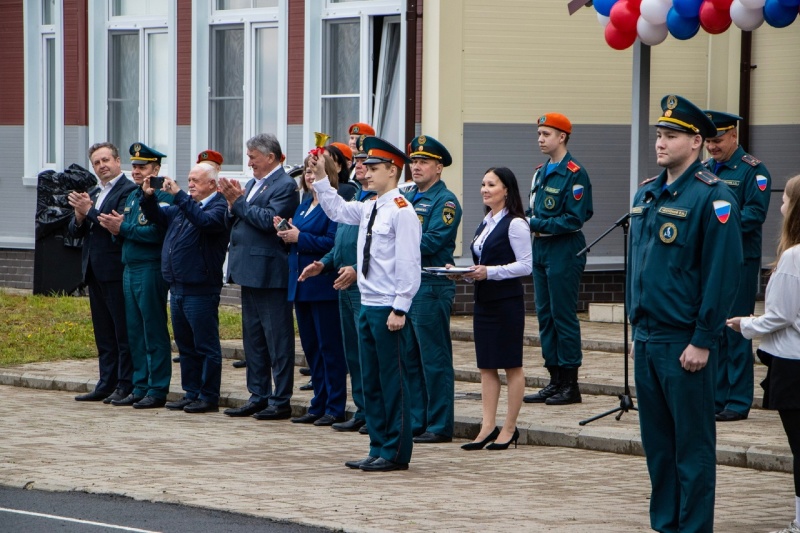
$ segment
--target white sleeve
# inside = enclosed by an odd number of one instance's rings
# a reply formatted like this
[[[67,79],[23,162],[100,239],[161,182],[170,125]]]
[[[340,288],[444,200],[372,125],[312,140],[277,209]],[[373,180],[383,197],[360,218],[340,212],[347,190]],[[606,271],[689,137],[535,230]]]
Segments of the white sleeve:
[[[800,313],[800,277],[796,274],[777,271],[772,274],[770,281],[770,290],[765,313],[758,317],[747,317],[742,319],[740,324],[742,335],[748,339],[787,328],[796,327]]]
[[[337,191],[331,185],[328,179],[315,181],[312,185],[316,192],[318,200],[326,215],[335,222],[353,225],[360,225],[363,209],[365,204],[361,202],[348,202],[338,195]]]
[[[395,216],[397,223],[394,231],[398,237],[395,242],[395,271],[396,287],[393,308],[406,311],[411,307],[412,300],[419,288],[421,281],[421,252],[420,248],[421,236],[421,225],[413,209],[400,209]]]
[[[508,230],[510,243],[515,255],[516,261],[507,265],[491,266],[487,266],[487,279],[492,280],[500,280],[526,276],[531,274],[532,270],[532,247],[530,230],[524,218],[515,217],[511,222]]]

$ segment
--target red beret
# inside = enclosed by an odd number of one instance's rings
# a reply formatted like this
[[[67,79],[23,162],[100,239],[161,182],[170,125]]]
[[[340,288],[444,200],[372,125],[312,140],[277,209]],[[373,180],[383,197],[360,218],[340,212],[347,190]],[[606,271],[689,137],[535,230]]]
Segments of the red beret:
[[[197,159],[197,163],[206,162],[214,163],[221,166],[223,162],[223,156],[218,152],[211,150],[205,150],[199,154]]]
[[[572,125],[568,118],[562,114],[558,113],[548,113],[538,118],[538,126],[545,126],[555,128],[571,135]]]
[[[375,136],[375,130],[369,125],[365,123],[353,123],[349,128],[349,135],[366,135]]]
[[[330,146],[334,146],[339,149],[347,160],[352,161],[353,155],[351,148],[347,145],[343,143],[339,142],[333,142]]]

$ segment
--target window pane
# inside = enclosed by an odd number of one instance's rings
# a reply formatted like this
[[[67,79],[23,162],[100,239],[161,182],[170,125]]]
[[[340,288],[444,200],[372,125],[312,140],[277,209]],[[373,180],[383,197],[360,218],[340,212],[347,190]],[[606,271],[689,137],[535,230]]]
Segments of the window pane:
[[[323,95],[340,94],[358,94],[360,85],[359,72],[360,42],[360,23],[356,20],[342,21],[330,21],[326,23],[326,29],[322,78],[323,85],[322,90]]]
[[[214,28],[212,35],[210,77],[211,82],[209,102],[209,136],[211,148],[222,153],[225,160],[223,168],[231,170],[240,169],[243,161],[243,85],[244,63],[244,31],[242,26]]]
[[[253,96],[256,112],[255,133],[276,133],[278,126],[278,58],[275,52],[278,48],[278,28],[258,28],[256,32],[256,90]]]
[[[45,118],[45,163],[55,164],[56,160],[56,90],[55,65],[56,61],[55,46],[55,38],[50,38],[45,40],[45,67],[46,71],[45,76],[45,108],[44,112]]]
[[[139,33],[111,33],[110,38],[108,100],[108,140],[118,146],[121,152],[126,152],[129,146],[137,140],[139,119]]]
[[[276,7],[278,6],[278,0],[216,0],[216,10],[226,10]]]
[[[46,25],[50,25],[54,24],[54,15],[56,7],[55,6],[55,0],[42,0],[42,24]]]
[[[168,13],[168,1],[162,0],[113,0],[112,5],[112,16],[130,16],[153,15],[161,15],[166,16]]]
[[[166,154],[169,144],[169,99],[165,97],[167,92],[164,86],[169,70],[169,45],[167,33],[152,33],[147,36],[148,43],[147,58],[147,69],[148,73],[147,88],[147,145]]]
[[[347,138],[346,133],[349,125],[358,121],[359,113],[359,97],[345,97],[343,98],[322,98],[322,132],[330,135],[332,141],[340,140],[346,142]]]
[[[399,77],[400,67],[398,59],[400,54],[400,23],[391,23],[384,26],[386,33],[381,45],[387,47],[386,51],[381,49],[378,80],[380,85],[377,89],[377,93],[381,98],[376,102],[377,108],[374,113],[376,126],[379,128],[378,135],[394,142],[393,137],[397,136],[401,119],[400,112],[401,107],[400,96]]]

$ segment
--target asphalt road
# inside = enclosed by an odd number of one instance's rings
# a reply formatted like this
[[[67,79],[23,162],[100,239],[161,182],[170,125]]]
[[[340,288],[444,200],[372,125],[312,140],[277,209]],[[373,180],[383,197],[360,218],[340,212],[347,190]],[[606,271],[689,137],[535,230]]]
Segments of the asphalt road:
[[[48,533],[114,533],[125,532],[148,533],[191,533],[204,532],[247,533],[258,532],[281,533],[316,533],[328,530],[237,514],[178,505],[145,502],[114,495],[99,495],[80,492],[49,492],[0,486],[0,533],[20,533],[25,532]]]

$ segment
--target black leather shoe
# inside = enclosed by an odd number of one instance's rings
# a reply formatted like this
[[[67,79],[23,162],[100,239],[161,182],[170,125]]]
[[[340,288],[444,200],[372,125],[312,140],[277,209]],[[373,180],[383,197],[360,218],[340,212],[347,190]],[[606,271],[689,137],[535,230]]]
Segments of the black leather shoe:
[[[346,432],[354,432],[365,426],[366,423],[364,419],[351,418],[350,420],[342,422],[338,422],[331,425],[334,430]]]
[[[369,434],[367,424],[366,426],[366,422],[358,431],[358,433],[363,435],[367,435]]]
[[[300,367],[299,369],[299,373],[304,376],[311,376],[311,372],[310,368],[306,367]]]
[[[373,472],[385,472],[399,470],[407,470],[409,465],[401,463],[397,463],[381,458],[377,458],[376,460],[367,464],[363,464],[359,467],[362,471]]]
[[[299,390],[304,391],[313,390],[313,385],[312,381],[310,381],[307,383],[299,387]]]
[[[430,432],[425,432],[418,436],[412,438],[414,443],[445,443],[452,442],[452,437],[437,434]]]
[[[343,422],[345,418],[341,417],[336,417],[330,414],[326,414],[314,422],[314,426],[331,426],[336,423]]]
[[[578,383],[562,383],[560,386],[558,391],[552,396],[546,399],[545,404],[548,405],[565,405],[579,403],[583,401],[580,393]]]
[[[141,396],[136,396],[132,393],[120,400],[111,400],[111,404],[115,406],[131,406],[135,403],[145,398]]]
[[[551,381],[549,384],[536,393],[523,396],[523,403],[545,403],[547,399],[551,397],[556,394],[559,389],[560,383]]]
[[[133,408],[138,409],[146,409],[159,408],[164,407],[166,403],[166,399],[161,398],[157,398],[150,396],[146,396],[133,404]]]
[[[245,368],[246,366],[246,360],[237,360],[231,363],[234,368]]]
[[[293,418],[291,420],[292,423],[305,424],[309,424],[313,423],[322,418],[323,415],[311,414],[312,413],[307,413],[299,417]]]
[[[252,416],[258,420],[279,420],[291,418],[291,408],[287,406],[282,408],[270,406],[265,409],[252,415]]]
[[[110,404],[116,400],[118,401],[123,399],[129,395],[125,393],[120,389],[116,389],[113,393],[103,400],[103,404]]]
[[[177,401],[171,402],[167,402],[165,405],[166,409],[171,410],[178,410],[182,411],[186,406],[194,402],[194,399],[189,399],[184,397]]]
[[[199,399],[184,407],[184,412],[189,413],[197,413],[218,412],[219,410],[218,404],[208,402],[204,400],[199,400]]]
[[[230,408],[225,410],[223,414],[234,417],[241,417],[250,416],[266,408],[267,404],[266,402],[258,403],[249,402],[244,405],[240,407],[236,408]]]
[[[379,459],[376,457],[368,456],[360,460],[350,461],[345,462],[345,466],[352,469],[359,469],[363,465],[369,464]]]
[[[747,415],[742,414],[731,410],[726,409],[721,412],[715,415],[716,421],[723,422],[738,421],[747,419]]]
[[[99,392],[95,390],[90,392],[82,395],[74,396],[75,401],[102,401],[109,396],[108,393]]]

